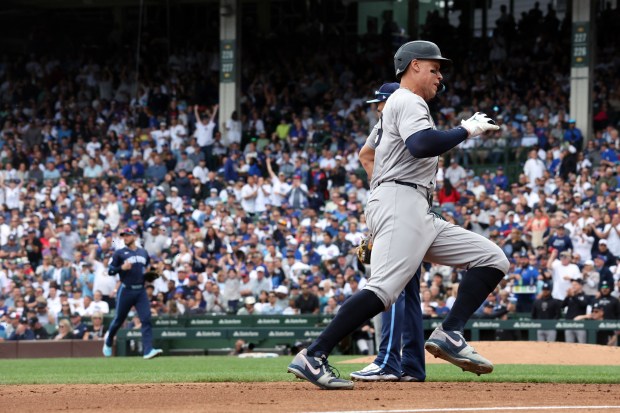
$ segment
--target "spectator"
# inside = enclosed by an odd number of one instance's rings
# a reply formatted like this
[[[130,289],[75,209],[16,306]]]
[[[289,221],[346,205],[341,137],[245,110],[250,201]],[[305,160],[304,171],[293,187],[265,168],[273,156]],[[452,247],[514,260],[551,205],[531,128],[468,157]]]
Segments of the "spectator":
[[[283,309],[278,305],[278,300],[275,292],[272,291],[268,293],[268,303],[262,306],[260,313],[266,315],[278,315],[282,314]]]
[[[575,278],[571,281],[571,285],[566,292],[566,296],[561,305],[566,309],[565,318],[568,320],[574,320],[579,316],[585,315],[590,301],[583,291],[583,280],[580,278]],[[586,330],[580,329],[579,330],[567,329],[565,332],[565,341],[571,343],[586,343]]]
[[[547,268],[552,271],[553,285],[553,290],[552,294],[554,298],[563,301],[567,296],[567,292],[571,287],[572,280],[577,279],[581,279],[582,275],[578,266],[570,262],[571,254],[567,251],[561,252],[558,259],[558,251],[554,249],[547,262]]]
[[[252,296],[249,296],[244,299],[244,307],[240,308],[237,312],[236,314],[239,315],[248,315],[259,314],[255,310],[256,299]]]
[[[532,309],[531,318],[537,320],[552,320],[560,318],[562,310],[562,302],[552,297],[551,292],[551,285],[545,282],[542,285],[541,293],[534,303]],[[557,329],[546,330],[540,329],[537,332],[537,340],[540,341],[555,342],[557,337]]]
[[[462,179],[463,180],[467,178],[467,174],[464,168],[458,164],[455,158],[450,159],[450,166],[445,170],[444,175],[444,182],[449,179],[451,186],[457,188]]]
[[[96,290],[93,296],[93,300],[85,310],[84,316],[94,316],[95,313],[109,314],[110,312],[109,304],[105,301],[103,301],[103,296],[100,290]]]
[[[576,127],[576,121],[573,119],[569,119],[568,124],[568,128],[564,134],[564,141],[568,144],[573,146],[577,151],[581,151],[583,148],[583,137],[582,133],[580,129]]]
[[[29,318],[29,322],[30,328],[34,335],[34,340],[46,340],[50,338],[50,335],[45,327],[40,323],[39,319],[37,316]]]
[[[309,288],[308,284],[301,284],[301,294],[296,298],[295,303],[295,308],[298,308],[301,314],[319,314],[319,304],[318,297],[311,292]]]
[[[62,340],[73,339],[73,332],[71,324],[69,320],[65,319],[61,319],[58,323],[58,333],[55,337],[54,335],[54,340]]]
[[[83,338],[87,331],[87,326],[82,322],[82,318],[79,312],[74,312],[71,316],[71,323],[73,328],[72,335],[74,339],[83,339]]]
[[[20,318],[19,319],[19,323],[13,331],[8,337],[7,340],[12,341],[31,340],[35,340],[35,334],[31,329],[27,318],[25,316]]]
[[[620,320],[620,300],[617,298],[611,295],[612,290],[611,286],[614,284],[607,282],[609,281],[605,281],[600,283],[600,293],[598,297],[595,301],[595,303],[598,303],[603,310],[604,314],[603,319],[608,320]]]

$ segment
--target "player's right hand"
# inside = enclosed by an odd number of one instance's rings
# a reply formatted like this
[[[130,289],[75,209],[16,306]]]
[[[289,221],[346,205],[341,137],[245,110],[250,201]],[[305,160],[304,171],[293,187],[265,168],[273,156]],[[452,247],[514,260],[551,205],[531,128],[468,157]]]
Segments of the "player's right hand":
[[[466,129],[470,137],[474,137],[482,134],[488,131],[493,130],[498,130],[499,126],[491,119],[485,114],[480,112],[476,112],[472,117],[466,120],[461,120],[461,126]]]

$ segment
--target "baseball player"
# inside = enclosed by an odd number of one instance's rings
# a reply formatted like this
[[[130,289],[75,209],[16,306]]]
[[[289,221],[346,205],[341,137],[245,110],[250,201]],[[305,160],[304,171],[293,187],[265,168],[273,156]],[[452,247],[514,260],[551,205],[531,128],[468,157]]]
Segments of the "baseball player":
[[[420,268],[416,273],[395,302],[388,311],[382,312],[380,316],[381,326],[381,337],[378,354],[374,361],[363,369],[359,371],[352,372],[350,376],[353,380],[366,381],[394,381],[421,382],[425,380],[424,333],[419,291],[420,287]],[[358,155],[370,181],[374,165],[375,143],[381,130],[381,113],[389,96],[401,86],[397,83],[385,83],[375,93],[376,99],[367,101],[367,103],[376,103],[380,118]]]
[[[508,271],[509,263],[501,249],[486,238],[440,219],[430,211],[439,156],[467,139],[500,128],[484,114],[476,113],[456,128],[444,131],[436,130],[427,103],[442,87],[441,67],[450,65],[451,61],[443,57],[437,45],[427,41],[413,41],[400,46],[394,57],[396,77],[400,80],[400,88],[389,97],[382,113],[382,130],[376,141],[375,162],[371,184],[371,193],[366,204],[366,219],[373,241],[371,260],[372,276],[365,287],[346,301],[330,324],[308,348],[299,352],[288,367],[288,371],[325,389],[352,389],[354,382],[336,377],[328,362],[328,355],[337,343],[365,321],[389,307],[411,279],[423,260],[450,266],[462,266],[467,269],[452,308],[440,326],[435,329],[425,344],[426,351],[465,370],[478,374],[491,373],[493,364],[474,350],[464,339],[462,331],[467,321]]]
[[[152,348],[152,336],[150,303],[145,290],[145,272],[150,263],[150,258],[146,250],[136,245],[136,232],[130,228],[126,228],[120,232],[126,247],[115,250],[108,267],[108,274],[113,276],[119,274],[121,284],[117,294],[116,314],[104,339],[103,351],[104,357],[111,357],[113,340],[118,330],[126,319],[131,308],[135,306],[141,322],[142,339],[144,351],[143,359],[151,359],[162,354],[163,350]]]

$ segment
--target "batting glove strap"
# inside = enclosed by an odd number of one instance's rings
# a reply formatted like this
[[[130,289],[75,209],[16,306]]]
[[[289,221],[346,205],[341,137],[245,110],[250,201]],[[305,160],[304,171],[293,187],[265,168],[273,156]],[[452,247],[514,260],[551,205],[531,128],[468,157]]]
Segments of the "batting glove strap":
[[[491,119],[485,114],[480,112],[476,112],[472,117],[466,120],[461,120],[461,126],[466,129],[470,137],[474,137],[482,134],[488,131],[493,130],[498,130],[499,126]]]

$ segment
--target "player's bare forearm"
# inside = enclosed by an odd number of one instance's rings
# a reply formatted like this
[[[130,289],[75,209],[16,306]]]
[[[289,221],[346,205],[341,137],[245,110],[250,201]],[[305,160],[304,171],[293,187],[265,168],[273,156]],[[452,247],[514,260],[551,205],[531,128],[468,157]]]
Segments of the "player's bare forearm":
[[[372,174],[374,167],[374,163],[375,151],[365,144],[359,152],[359,159],[362,166],[366,172],[369,180],[372,178]]]

